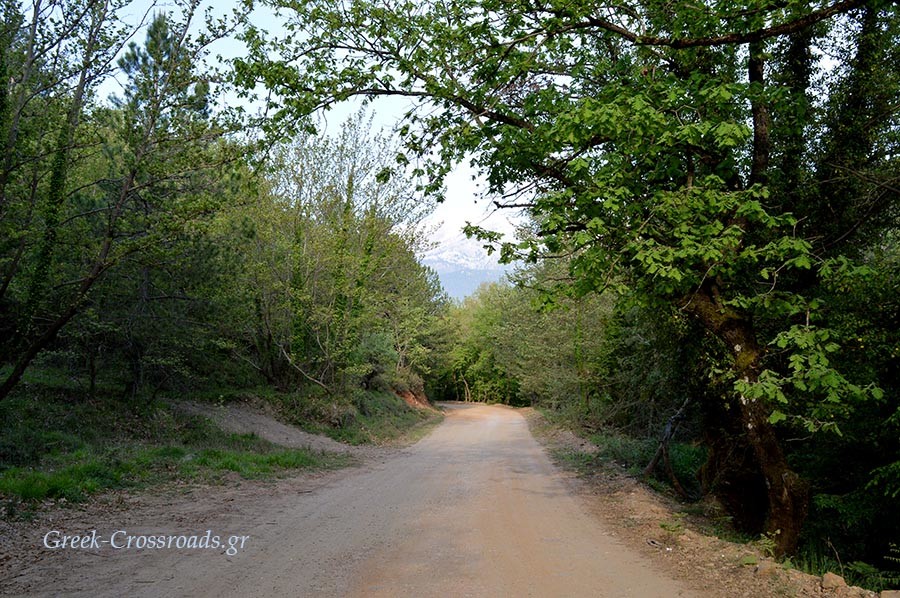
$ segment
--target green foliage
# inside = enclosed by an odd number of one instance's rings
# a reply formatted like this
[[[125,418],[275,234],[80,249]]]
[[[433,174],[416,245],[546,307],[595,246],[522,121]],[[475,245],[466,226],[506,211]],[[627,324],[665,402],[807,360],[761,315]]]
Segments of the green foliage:
[[[328,466],[341,463],[341,459],[321,457],[304,450],[275,449],[256,438],[249,439],[237,438],[228,441],[235,447],[225,449],[175,445],[158,447],[119,447],[114,454],[85,451],[77,452],[42,463],[38,468],[9,468],[0,472],[0,495],[27,501],[38,501],[46,499],[65,499],[71,502],[79,502],[99,491],[127,487],[139,487],[175,479],[179,480],[200,479],[213,480],[220,472],[230,471],[247,478],[269,477],[289,470]]]
[[[152,405],[154,395],[192,392],[226,398],[256,391],[276,403],[288,419],[356,442],[388,437],[423,419],[389,391],[428,389],[443,397],[545,406],[594,432],[606,458],[640,469],[649,459],[662,427],[688,398],[670,456],[681,482],[693,479],[704,452],[686,441],[708,441],[707,481],[742,500],[765,493],[765,504],[743,505],[771,515],[780,503],[772,493],[796,471],[810,483],[812,515],[804,527],[801,552],[831,542],[845,561],[883,569],[883,554],[900,533],[893,506],[900,490],[900,336],[897,169],[900,143],[899,8],[882,2],[825,11],[816,3],[741,2],[702,11],[683,3],[622,6],[614,27],[590,3],[551,7],[465,0],[395,3],[264,0],[284,16],[284,37],[243,23],[247,52],[227,75],[207,66],[206,47],[234,23],[209,21],[198,32],[192,3],[151,19],[145,36],[114,57],[132,33],[105,4],[64,1],[32,15],[4,2],[0,27],[0,309],[0,395],[5,411],[0,453],[8,486],[20,494],[72,496],[134,481],[135,472],[109,457],[116,440],[96,435],[103,420],[152,444],[121,460],[154,470],[192,468],[201,445],[207,468],[259,472],[295,457],[236,457],[254,439],[223,439]],[[516,286],[490,285],[462,305],[449,308],[434,274],[417,261],[428,241],[421,224],[451,167],[464,159],[484,175],[497,202],[527,206],[528,222],[515,242],[473,225],[468,229],[508,261],[525,260]],[[354,96],[371,97],[402,94],[414,104],[398,129],[403,145],[371,132],[360,114],[333,137],[316,136],[313,112]],[[261,83],[274,101],[260,129],[238,135],[241,109],[218,109],[229,81],[250,97]],[[107,103],[95,94],[117,63],[122,96]],[[799,536],[782,518],[776,550],[791,549]],[[791,516],[799,524],[806,484],[797,483]],[[53,398],[44,409],[24,400],[36,388]],[[123,395],[123,410],[96,398]],[[875,573],[858,564],[853,575],[875,580]],[[180,442],[170,447],[162,439],[175,428]]]
[[[714,346],[704,339],[703,332],[678,312],[673,313],[664,306],[648,305],[627,297],[619,302],[604,333],[604,349],[601,374],[605,392],[593,418],[598,425],[611,425],[637,436],[657,438],[666,422],[689,396],[691,400],[681,425],[696,435],[698,404],[705,400],[718,400],[724,383],[716,378],[712,371],[723,366],[724,360]]]
[[[658,447],[658,440],[654,438],[640,438],[624,434],[614,429],[607,429],[599,432],[580,431],[597,449],[596,453],[562,453],[557,456],[578,471],[584,473],[594,472],[598,467],[611,467],[624,470],[635,477],[640,476],[653,457]],[[689,491],[697,491],[697,474],[708,453],[704,447],[684,442],[672,442],[669,446],[669,450],[672,469],[681,484]],[[574,412],[567,413],[556,410],[541,410],[547,418],[559,425],[576,429],[585,422]],[[672,480],[664,473],[657,472],[650,482],[658,489],[670,491]]]
[[[660,522],[659,526],[672,537],[676,537],[685,531],[684,518],[684,513],[675,513],[672,518],[672,519]]]
[[[401,129],[405,139],[404,161],[423,163],[420,190],[440,196],[442,177],[456,161],[468,160],[487,178],[489,191],[529,207],[528,234],[499,247],[504,260],[564,259],[566,269],[555,277],[558,296],[587,295],[613,287],[626,290],[649,305],[676,310],[706,330],[711,347],[694,346],[698,354],[715,356],[708,365],[725,403],[702,400],[710,444],[722,453],[714,476],[735,474],[717,488],[733,488],[737,502],[759,490],[765,504],[754,505],[771,533],[780,528],[778,551],[793,550],[798,538],[806,486],[791,472],[778,436],[802,429],[806,435],[824,430],[848,434],[854,419],[869,416],[885,421],[876,403],[891,395],[892,373],[860,365],[851,339],[862,339],[865,322],[840,317],[842,300],[832,290],[843,279],[864,278],[874,250],[896,246],[899,79],[896,72],[900,31],[897,7],[889,3],[824,7],[814,3],[792,3],[786,7],[754,0],[701,11],[688,4],[621,6],[615,24],[598,16],[592,3],[548,7],[467,0],[383,5],[377,2],[353,2],[353,10],[318,0],[296,3],[269,0],[266,4],[283,10],[290,35],[265,36],[251,25],[244,34],[250,53],[235,61],[236,80],[248,90],[261,83],[279,97],[275,121],[302,120],[316,110],[352,96],[404,95],[417,103]],[[449,373],[451,388],[464,387],[466,398],[520,401],[514,362],[499,343],[475,341],[459,349]],[[516,302],[485,295],[470,323],[460,316],[463,338],[478,340],[479,326],[502,332],[490,305]],[[474,227],[469,231],[494,246],[498,236]],[[737,430],[756,430],[742,441]],[[792,500],[779,499],[782,485]]]
[[[640,474],[652,458],[658,446],[658,442],[651,438],[639,439],[626,436],[613,432],[595,434],[590,436],[591,441],[599,448],[598,458],[615,463],[635,474]],[[669,449],[673,471],[680,481],[688,487],[692,486],[692,480],[696,480],[697,472],[705,459],[706,453],[703,448],[684,443],[673,443]],[[666,476],[657,474],[660,480],[665,483],[672,482]]]
[[[803,415],[796,416],[800,424],[810,432],[828,430],[841,434],[836,420],[850,418],[855,404],[867,400],[881,400],[884,395],[883,390],[873,384],[863,387],[852,383],[830,364],[829,355],[840,351],[840,346],[833,341],[833,331],[808,325],[796,325],[778,334],[770,344],[788,352],[789,375],[781,375],[768,369],[753,384],[739,379],[735,387],[745,398],[766,400],[783,405],[792,404],[796,410],[798,404],[804,404]],[[773,424],[788,418],[777,406],[769,418]],[[789,400],[788,393],[795,395],[794,400]]]
[[[379,392],[355,391],[353,401],[358,414],[346,425],[328,432],[334,439],[352,444],[383,443],[403,437],[416,429],[439,421],[440,417],[437,413],[412,408],[393,393]]]
[[[776,539],[778,534],[777,532],[768,532],[763,534],[757,539],[756,544],[759,548],[766,556],[771,557],[776,556],[777,547],[777,543]]]
[[[0,398],[8,395],[34,360],[59,341],[77,369],[87,368],[94,384],[99,369],[109,366],[129,370],[123,381],[132,396],[189,380],[195,372],[191,358],[216,340],[195,318],[208,316],[215,304],[207,291],[222,279],[214,249],[204,235],[212,217],[229,197],[230,164],[245,148],[223,141],[235,123],[209,109],[219,95],[200,70],[206,44],[223,32],[210,30],[200,33],[191,25],[197,5],[189,4],[153,16],[142,43],[133,42],[117,62],[124,96],[105,101],[95,95],[99,86],[111,73],[115,55],[132,33],[105,3],[90,2],[82,8],[64,2],[53,9],[18,17],[32,22],[20,30],[10,71],[20,79],[3,137],[5,156],[0,176],[0,261],[4,266],[0,286],[1,326],[9,341],[0,354],[0,361],[13,365],[0,384]],[[53,61],[28,59],[35,53],[57,55]],[[39,131],[53,131],[50,146]]]
[[[439,370],[442,386],[438,391],[443,398],[514,404],[536,404],[563,405],[574,399],[587,404],[597,400],[600,381],[599,361],[604,328],[610,308],[607,298],[575,300],[558,300],[551,309],[536,309],[541,293],[501,284],[483,285],[475,295],[450,311],[444,324],[454,341],[447,360]],[[547,272],[523,273],[521,282],[527,285],[540,284],[540,277],[553,275]]]
[[[894,568],[884,566],[878,567],[862,561],[842,562],[840,554],[835,553],[835,545],[812,547],[807,545],[801,548],[797,555],[790,562],[798,569],[807,573],[820,576],[828,572],[838,572],[844,577],[848,584],[863,587],[877,592],[896,588],[900,582],[900,572]]]
[[[346,396],[330,396],[317,386],[307,386],[291,392],[281,392],[268,387],[245,389],[233,394],[228,400],[246,400],[263,401],[274,407],[281,420],[315,433],[324,434],[334,439],[352,444],[381,443],[391,442],[420,430],[440,420],[440,415],[437,411],[412,408],[392,391],[358,389]]]
[[[239,349],[267,381],[284,389],[312,383],[336,397],[351,395],[357,388],[422,388],[422,376],[427,373],[433,324],[444,307],[445,299],[434,274],[418,262],[416,254],[424,241],[421,221],[431,206],[414,200],[401,174],[383,180],[377,176],[390,162],[395,149],[387,138],[375,139],[360,113],[334,137],[301,136],[276,147],[267,179],[251,190],[254,195],[250,203],[239,205],[220,222],[221,237],[240,257],[231,293],[238,293],[244,303],[236,310],[231,331]]]

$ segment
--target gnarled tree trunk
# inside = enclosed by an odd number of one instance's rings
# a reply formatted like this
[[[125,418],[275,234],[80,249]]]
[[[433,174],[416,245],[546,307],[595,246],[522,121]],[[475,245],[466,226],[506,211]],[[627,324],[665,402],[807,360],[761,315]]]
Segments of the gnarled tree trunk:
[[[773,408],[762,401],[740,396],[732,398],[730,404],[707,405],[708,442],[712,452],[703,472],[705,485],[715,493],[735,518],[735,523],[745,530],[755,533],[764,532],[772,536],[779,556],[793,552],[798,544],[801,528],[807,515],[809,492],[808,484],[789,467],[774,428],[768,420]],[[686,308],[702,322],[708,330],[727,345],[734,358],[734,370],[737,377],[752,382],[758,381],[762,351],[749,318],[718,302],[714,287],[709,286],[692,296]]]

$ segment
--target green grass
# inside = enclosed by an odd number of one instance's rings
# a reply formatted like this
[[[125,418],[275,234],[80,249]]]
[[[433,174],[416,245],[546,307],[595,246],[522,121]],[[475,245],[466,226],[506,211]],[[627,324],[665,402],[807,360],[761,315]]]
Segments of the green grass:
[[[572,412],[541,409],[541,413],[553,424],[571,429],[588,440],[598,448],[598,452],[593,455],[578,453],[567,454],[565,450],[556,455],[560,460],[581,473],[586,473],[603,465],[616,465],[636,477],[640,476],[653,457],[658,447],[658,440],[654,438],[637,438],[609,429],[591,432],[579,428],[577,416],[574,420]],[[687,491],[699,494],[697,473],[706,459],[706,451],[703,447],[681,442],[671,442],[669,446],[669,455],[673,470],[679,481]],[[654,474],[647,482],[654,490],[668,492],[671,488],[671,481],[665,472],[663,463],[659,463]]]
[[[411,408],[400,398],[392,393],[382,392],[358,391],[352,399],[357,411],[356,416],[350,419],[345,425],[326,432],[334,439],[351,444],[381,443],[399,439],[415,429],[419,429],[440,419],[440,414]]]
[[[567,449],[553,449],[552,454],[555,460],[563,464],[566,468],[576,472],[580,475],[587,475],[595,471],[598,465],[596,458],[590,454]]]
[[[36,380],[33,376],[22,390],[0,404],[0,496],[8,501],[33,502],[49,499],[65,499],[71,502],[83,501],[92,494],[103,490],[140,487],[177,480],[214,482],[230,471],[245,478],[273,477],[298,469],[337,467],[350,462],[346,457],[313,453],[302,449],[284,449],[251,434],[231,434],[223,431],[204,418],[183,414],[162,403],[133,402],[110,396],[89,399],[57,379]]]
[[[836,573],[844,577],[848,584],[862,587],[874,591],[900,588],[900,571],[893,567],[889,570],[876,567],[867,563],[856,561],[847,563],[841,561],[831,548],[810,543],[802,544],[797,553],[789,560],[788,565],[806,573],[820,576],[827,572]]]
[[[297,469],[335,467],[349,464],[350,458],[284,449],[252,435],[228,434],[206,419],[181,413],[161,401],[123,399],[117,385],[105,387],[101,380],[95,396],[88,396],[86,385],[61,368],[32,367],[15,393],[0,405],[0,500],[33,502],[58,498],[77,503],[102,490],[139,487],[176,480],[217,481],[229,472],[245,478],[272,477]],[[190,398],[218,403],[251,399],[270,403],[284,421],[350,444],[382,443],[424,435],[441,417],[437,412],[413,409],[393,393],[360,391],[344,397],[330,396],[312,387],[288,393],[266,387],[236,389],[221,387],[193,393]]]

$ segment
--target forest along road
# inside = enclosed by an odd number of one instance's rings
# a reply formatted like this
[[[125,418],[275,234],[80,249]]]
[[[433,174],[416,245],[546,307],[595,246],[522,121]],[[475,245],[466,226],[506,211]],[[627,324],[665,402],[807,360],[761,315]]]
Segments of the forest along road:
[[[232,557],[210,550],[115,550],[54,552],[42,564],[58,570],[27,592],[105,596],[373,596],[598,597],[667,597],[700,595],[652,568],[651,563],[616,540],[598,519],[590,515],[530,433],[523,417],[513,409],[485,405],[447,404],[447,418],[427,437],[381,462],[352,470],[307,493],[270,497],[263,492],[228,516],[208,517],[196,528],[175,503],[169,513],[181,528],[249,535],[246,548]],[[128,531],[149,533],[162,526],[170,531],[173,520],[143,520]]]

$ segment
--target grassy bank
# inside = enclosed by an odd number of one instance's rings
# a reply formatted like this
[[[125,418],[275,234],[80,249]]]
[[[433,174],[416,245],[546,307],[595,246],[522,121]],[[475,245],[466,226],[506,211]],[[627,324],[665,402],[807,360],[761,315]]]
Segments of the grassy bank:
[[[614,465],[625,470],[634,477],[640,477],[658,449],[659,441],[654,438],[636,438],[611,429],[605,430],[588,430],[581,426],[579,420],[567,412],[548,409],[539,409],[540,413],[550,424],[570,430],[597,448],[592,454],[573,451],[559,451],[556,457],[578,471],[585,473],[606,465]],[[703,447],[688,443],[673,441],[669,445],[669,455],[673,473],[685,491],[695,495],[700,493],[697,473],[706,459],[706,453]],[[657,491],[672,492],[673,481],[667,473],[664,464],[660,462],[647,483]]]
[[[279,420],[311,432],[328,436],[335,440],[353,445],[390,443],[402,439],[412,439],[428,430],[434,424],[443,419],[439,411],[413,408],[393,392],[357,390],[344,394],[327,394],[317,387],[310,386],[290,392],[283,392],[267,387],[212,391],[203,394],[202,399],[223,402],[239,402],[262,403],[272,408]]]
[[[45,367],[32,369],[16,393],[0,405],[0,499],[9,509],[18,504],[58,498],[77,503],[98,491],[121,488],[137,488],[174,480],[215,482],[230,473],[249,478],[277,476],[293,470],[342,466],[349,462],[348,458],[280,447],[254,435],[227,433],[206,419],[171,407],[170,400],[151,400],[145,397],[125,398],[120,384],[99,384],[93,393],[63,370]],[[384,443],[421,436],[442,417],[437,410],[413,409],[394,393],[358,390],[346,396],[329,395],[312,388],[283,393],[268,387],[207,389],[190,393],[190,398],[210,402],[241,401],[268,405],[280,420],[349,444]]]
[[[233,434],[222,431],[204,418],[185,414],[162,402],[141,400],[126,400],[110,389],[101,389],[92,397],[63,377],[44,371],[32,376],[16,395],[0,404],[0,497],[9,509],[17,503],[56,499],[78,502],[99,491],[120,488],[134,488],[176,480],[217,482],[230,472],[246,478],[269,477],[300,469],[335,467],[348,463],[346,458],[280,447],[251,434]]]
[[[417,431],[430,429],[430,425],[440,420],[441,416],[438,411],[412,408],[401,398],[391,392],[357,390],[341,405],[342,416],[339,420],[313,419],[307,416],[309,401],[299,401],[289,396],[281,397],[282,411],[290,422],[300,426],[311,426],[314,430],[327,435],[336,440],[355,445],[371,443],[381,444],[416,435]],[[323,407],[328,408],[328,402],[324,401]],[[321,402],[325,397],[318,397]]]

